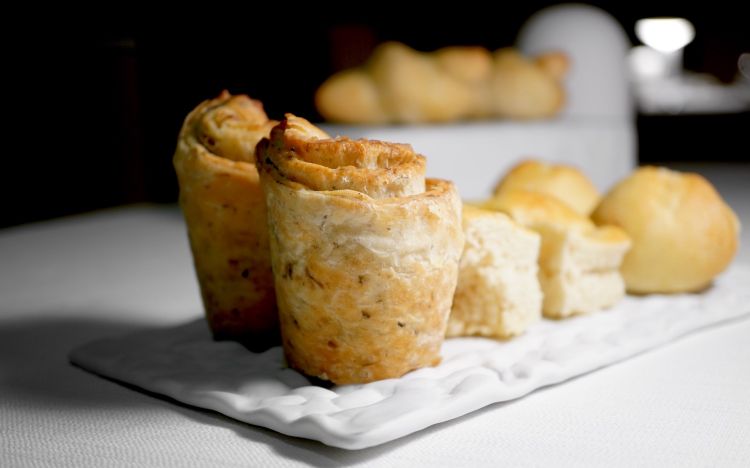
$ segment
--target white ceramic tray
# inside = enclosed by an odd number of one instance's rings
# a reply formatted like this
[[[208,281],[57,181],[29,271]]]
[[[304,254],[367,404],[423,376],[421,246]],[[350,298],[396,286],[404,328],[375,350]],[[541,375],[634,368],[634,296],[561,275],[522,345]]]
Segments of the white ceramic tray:
[[[750,266],[736,266],[718,279],[715,285],[704,293],[666,296],[628,297],[613,309],[587,316],[560,321],[542,321],[522,337],[506,342],[478,338],[448,339],[442,348],[443,362],[437,367],[418,370],[398,379],[385,380],[363,385],[340,386],[329,389],[311,385],[302,375],[285,367],[281,348],[274,348],[262,354],[253,354],[234,342],[213,342],[202,319],[178,327],[142,332],[119,338],[106,339],[87,344],[72,351],[69,359],[84,369],[199,407],[214,410],[244,422],[269,428],[284,434],[318,440],[328,445],[349,449],[359,449],[385,443],[435,424],[458,417],[493,403],[519,398],[541,387],[557,383],[628,358],[707,327],[750,315]]]

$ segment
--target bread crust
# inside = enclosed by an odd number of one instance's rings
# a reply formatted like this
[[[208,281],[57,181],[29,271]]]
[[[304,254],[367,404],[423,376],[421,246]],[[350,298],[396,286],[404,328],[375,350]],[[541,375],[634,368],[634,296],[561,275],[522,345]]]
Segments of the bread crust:
[[[736,215],[707,180],[698,174],[677,172],[662,168],[647,166],[639,169],[616,185],[604,198],[593,214],[593,219],[598,223],[614,224],[625,230],[633,240],[633,247],[625,258],[621,270],[630,293],[670,293],[698,291],[708,286],[714,278],[728,266],[738,249],[740,225]]]
[[[233,96],[225,91],[217,98],[202,102],[187,116],[180,133],[173,161],[180,187],[180,202],[187,226],[194,263],[208,322],[215,338],[241,341],[251,349],[261,350],[279,342],[278,323],[266,223],[266,211],[257,171],[254,164],[255,146],[262,137],[267,135],[274,123],[267,118],[260,103],[243,95]]]
[[[451,182],[424,178],[424,158],[414,153],[409,146],[342,138],[331,139],[304,120],[287,114],[287,119],[273,129],[270,138],[258,144],[257,161],[268,210],[271,249],[284,350],[289,365],[305,374],[345,385],[398,377],[414,369],[437,364],[457,277],[458,262],[463,244],[460,197]]]
[[[594,229],[595,225],[591,220],[575,211],[571,207],[555,197],[544,193],[522,189],[498,190],[495,195],[480,205],[485,208],[505,212],[514,220],[523,226],[533,227],[538,224],[544,224],[557,226],[561,229],[570,229],[580,231],[589,231]]]
[[[591,181],[581,171],[574,167],[565,165],[549,164],[534,160],[527,160],[521,162],[511,169],[495,187],[494,193],[498,194],[502,191],[520,189],[542,193],[556,197],[582,215],[589,216],[597,205],[601,197],[598,191]]]

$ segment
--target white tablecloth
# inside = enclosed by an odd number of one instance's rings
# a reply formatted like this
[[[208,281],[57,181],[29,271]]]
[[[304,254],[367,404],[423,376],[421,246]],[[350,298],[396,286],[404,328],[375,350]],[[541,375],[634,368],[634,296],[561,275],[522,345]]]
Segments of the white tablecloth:
[[[750,449],[750,319],[705,331],[625,362],[534,393],[518,401],[493,406],[454,421],[436,426],[398,441],[362,451],[346,451],[252,427],[218,415],[154,397],[92,375],[70,365],[66,357],[70,348],[93,339],[147,327],[175,325],[201,314],[201,307],[182,221],[176,207],[143,207],[110,210],[0,231],[0,466],[385,466],[747,466]],[[733,206],[747,228],[743,234],[744,246],[750,245],[750,171],[749,167],[702,167]],[[749,249],[744,247],[736,261],[750,263]]]

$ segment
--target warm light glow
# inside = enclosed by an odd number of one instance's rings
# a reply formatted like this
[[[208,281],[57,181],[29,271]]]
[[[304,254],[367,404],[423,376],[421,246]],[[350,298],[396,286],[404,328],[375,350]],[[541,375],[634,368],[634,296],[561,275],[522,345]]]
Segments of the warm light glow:
[[[669,62],[665,60],[662,54],[652,48],[645,46],[635,46],[630,52],[628,59],[631,70],[637,78],[649,78],[665,76],[669,73]]]
[[[687,20],[683,18],[649,18],[636,21],[635,28],[636,34],[641,41],[652,48],[665,53],[669,53],[677,51],[681,49],[691,42],[695,36],[695,30],[692,24]]]

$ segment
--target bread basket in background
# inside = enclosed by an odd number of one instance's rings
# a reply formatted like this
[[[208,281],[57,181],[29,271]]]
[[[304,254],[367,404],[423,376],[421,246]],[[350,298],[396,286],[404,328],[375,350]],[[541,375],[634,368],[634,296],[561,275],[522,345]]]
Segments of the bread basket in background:
[[[513,118],[465,120],[454,123],[424,124],[325,124],[321,126],[328,134],[408,143],[430,159],[427,168],[428,176],[453,180],[465,200],[488,196],[499,175],[521,160],[530,157],[577,166],[585,170],[600,190],[605,190],[629,173],[637,164],[637,137],[628,80],[626,56],[630,44],[621,26],[607,13],[595,7],[583,5],[560,5],[542,10],[530,18],[521,30],[515,47],[529,58],[554,50],[563,51],[569,58],[569,69],[562,81],[565,91],[565,101],[557,115],[540,119],[517,119]]]

